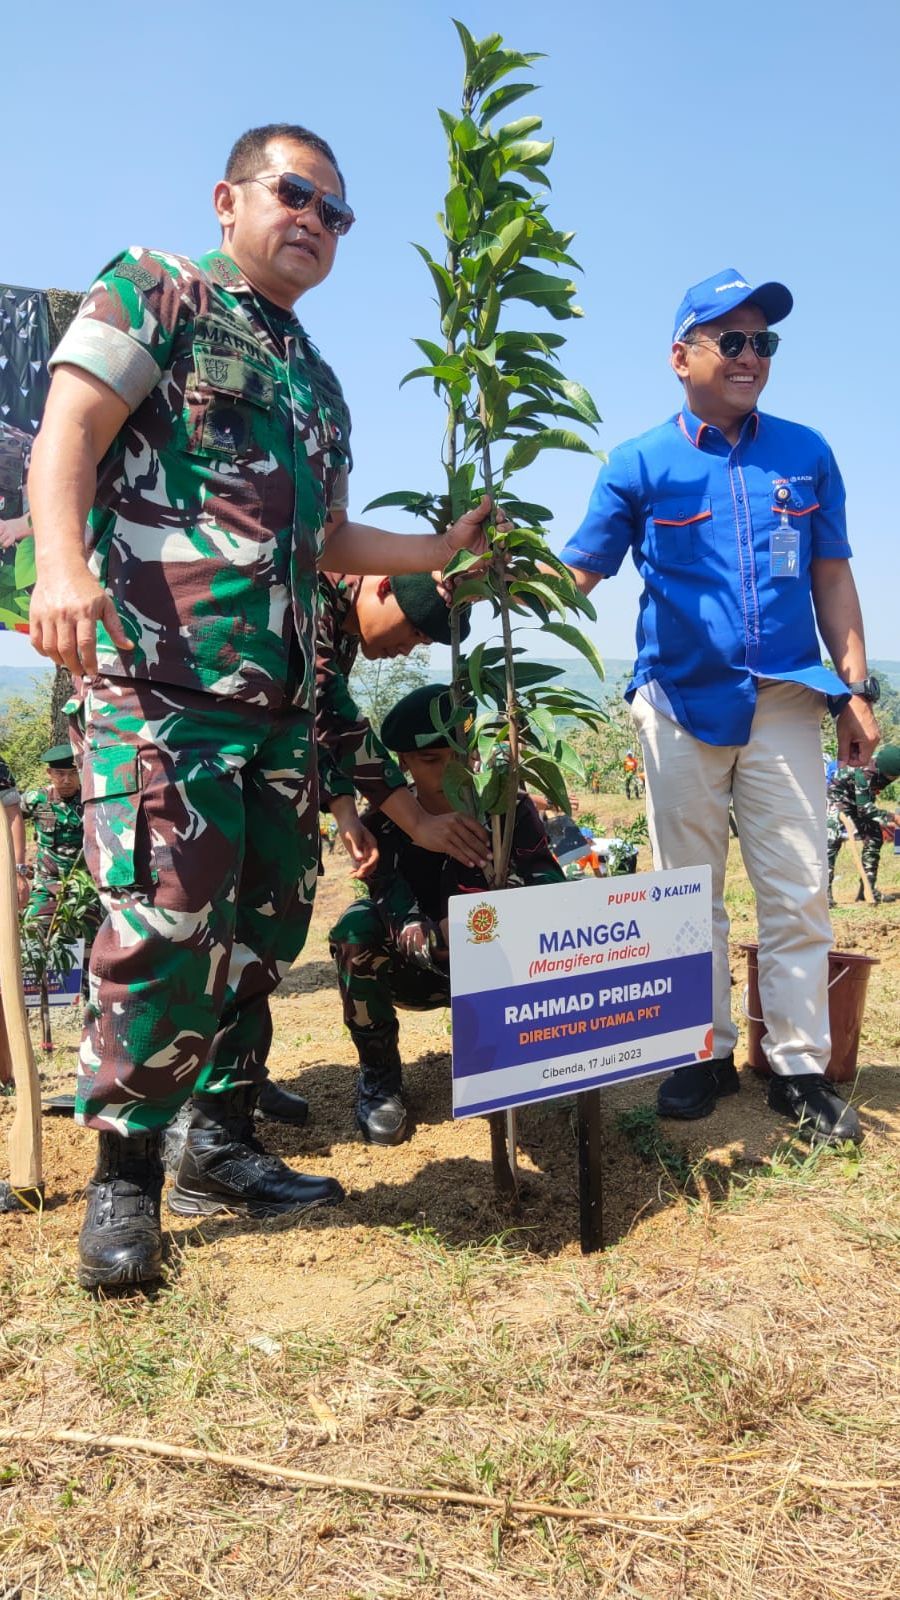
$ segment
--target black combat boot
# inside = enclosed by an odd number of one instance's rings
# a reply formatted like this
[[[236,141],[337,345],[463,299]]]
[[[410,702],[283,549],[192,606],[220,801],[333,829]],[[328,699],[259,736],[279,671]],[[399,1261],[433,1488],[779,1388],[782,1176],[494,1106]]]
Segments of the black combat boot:
[[[380,1030],[356,1039],[360,1057],[360,1068],[357,1091],[356,1119],[366,1141],[382,1145],[396,1145],[403,1141],[407,1130],[407,1113],[402,1098],[402,1067],[395,1029]]]
[[[253,1117],[257,1086],[247,1085],[220,1094],[194,1094],[193,1112],[175,1182],[169,1196],[169,1208],[182,1217],[228,1212],[262,1218],[339,1202],[345,1196],[340,1184],[332,1178],[318,1178],[297,1173],[278,1158],[266,1153],[255,1137]]]
[[[142,1133],[125,1138],[114,1132],[100,1133],[97,1166],[86,1190],[87,1208],[79,1239],[79,1283],[86,1288],[129,1286],[157,1280],[162,1272],[160,1205],[163,1177],[159,1133]]]
[[[304,1126],[308,1119],[309,1106],[306,1099],[287,1090],[267,1076],[259,1088],[255,1110],[257,1120],[268,1119],[297,1126]]]

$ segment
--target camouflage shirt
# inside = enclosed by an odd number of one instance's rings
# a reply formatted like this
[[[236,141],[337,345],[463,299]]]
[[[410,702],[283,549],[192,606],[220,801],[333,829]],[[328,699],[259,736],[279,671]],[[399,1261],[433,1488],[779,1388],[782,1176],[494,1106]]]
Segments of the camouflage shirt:
[[[104,628],[99,630],[98,657],[101,674],[160,682],[276,708],[288,703],[312,711],[317,564],[328,512],[343,505],[349,462],[349,417],[338,381],[292,314],[273,305],[253,290],[231,258],[216,250],[196,261],[132,246],[102,271],[50,362],[72,364],[100,378],[128,404],[131,413],[99,466],[97,490],[86,533],[91,571],[111,591],[133,650],[118,654]]]
[[[28,509],[25,481],[30,460],[30,454],[33,441],[29,435],[0,419],[0,519],[9,520],[23,515]]]
[[[381,918],[390,939],[404,957],[417,966],[447,971],[447,951],[439,922],[446,917],[449,897],[459,894],[483,894],[488,886],[483,874],[452,859],[414,845],[407,835],[381,812],[366,813],[363,820],[376,839],[380,859],[366,880],[369,896]],[[522,795],[518,802],[509,877],[509,887],[564,882],[564,874],[551,851],[543,825],[531,798]]]
[[[327,807],[332,797],[359,792],[371,806],[378,807],[392,790],[405,785],[404,776],[352,698],[348,680],[359,651],[359,637],[344,631],[344,624],[356,600],[361,581],[358,577],[321,573],[319,581],[319,616],[316,646],[316,728],[321,806]]]
[[[52,796],[46,788],[26,791],[22,799],[22,815],[33,822],[37,844],[36,874],[55,877],[59,871],[66,871],[79,856],[83,846],[83,807],[80,794],[66,800]]]

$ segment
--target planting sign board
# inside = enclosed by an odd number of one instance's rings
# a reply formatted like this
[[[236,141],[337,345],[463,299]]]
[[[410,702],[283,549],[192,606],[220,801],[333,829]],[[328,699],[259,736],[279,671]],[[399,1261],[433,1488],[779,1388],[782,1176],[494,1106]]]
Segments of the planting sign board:
[[[712,1056],[711,870],[705,866],[454,897],[449,902],[451,965],[454,1117],[483,1114],[665,1070]]]

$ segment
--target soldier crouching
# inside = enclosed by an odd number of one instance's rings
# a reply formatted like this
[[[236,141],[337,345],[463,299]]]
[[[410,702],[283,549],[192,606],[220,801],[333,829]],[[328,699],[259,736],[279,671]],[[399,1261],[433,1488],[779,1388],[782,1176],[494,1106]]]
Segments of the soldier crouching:
[[[429,1010],[450,1004],[450,978],[447,913],[451,894],[482,894],[488,885],[482,871],[415,845],[407,834],[381,812],[369,812],[364,822],[378,844],[378,860],[367,882],[369,897],[348,907],[330,933],[330,947],[337,969],[345,1022],[360,1059],[355,1118],[366,1140],[387,1146],[400,1143],[407,1133],[407,1111],[404,1103],[397,1009]],[[449,691],[443,684],[421,687],[401,699],[386,717],[379,736],[412,779],[419,804],[433,816],[452,811],[443,789],[444,772],[455,753],[435,728],[430,706],[440,696],[442,714],[450,715]],[[564,876],[549,847],[544,829],[533,802],[523,794],[518,802],[510,868],[510,886],[563,882]]]

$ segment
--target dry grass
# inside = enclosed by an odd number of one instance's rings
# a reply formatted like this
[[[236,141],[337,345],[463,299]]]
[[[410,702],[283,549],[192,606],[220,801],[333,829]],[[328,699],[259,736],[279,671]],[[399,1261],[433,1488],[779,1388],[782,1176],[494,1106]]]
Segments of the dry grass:
[[[528,1600],[894,1600],[900,1590],[900,1347],[897,1339],[900,1152],[881,1075],[884,1123],[871,1120],[864,1151],[806,1157],[788,1144],[708,1167],[700,1157],[712,1128],[694,1130],[679,1159],[609,1132],[625,1195],[636,1195],[631,1225],[605,1254],[582,1260],[570,1243],[539,1249],[528,1210],[521,1230],[461,1194],[459,1227],[436,1227],[432,1219],[374,1225],[364,1188],[357,1221],[341,1229],[325,1213],[299,1231],[277,1224],[176,1233],[166,1283],[154,1296],[91,1301],[70,1281],[74,1207],[4,1221],[8,1251],[0,1268],[0,1424],[42,1434],[65,1427],[136,1435],[332,1475],[597,1510],[599,1525],[277,1484],[254,1474],[48,1441],[0,1445],[0,1600],[282,1600],[425,1600]],[[873,980],[878,1027],[868,1059],[896,1062],[896,971],[885,964]],[[264,1316],[253,1288],[274,1262],[283,1284],[276,1315]],[[441,1129],[420,1132],[430,1165]],[[861,945],[865,911],[844,941]]]
[[[723,1205],[684,1204],[600,1258],[536,1263],[507,1240],[449,1250],[430,1234],[400,1233],[391,1242],[406,1287],[402,1300],[374,1326],[314,1339],[296,1330],[248,1341],[222,1333],[202,1251],[155,1298],[91,1303],[70,1286],[35,1223],[23,1222],[30,1242],[2,1284],[5,1421],[32,1430],[72,1427],[129,1432],[341,1475],[597,1508],[610,1524],[594,1527],[311,1490],[298,1493],[236,1473],[44,1443],[4,1449],[0,1592],[30,1600],[75,1596],[322,1596],[372,1600],[419,1594],[688,1597],[692,1600],[894,1600],[900,1586],[900,1395],[896,1317],[898,1160],[886,1147],[865,1157],[790,1158],[759,1172]],[[846,1487],[877,1480],[896,1487]]]

